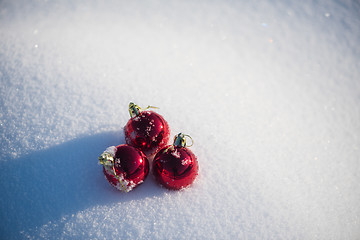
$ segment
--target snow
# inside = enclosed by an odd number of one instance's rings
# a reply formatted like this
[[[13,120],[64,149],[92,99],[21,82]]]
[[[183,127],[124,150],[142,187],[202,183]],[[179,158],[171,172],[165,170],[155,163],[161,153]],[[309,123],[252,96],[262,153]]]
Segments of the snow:
[[[158,0],[140,1],[17,1],[5,0],[0,2],[0,193],[0,239],[360,239],[360,233],[360,146],[360,28],[360,4],[356,1],[229,1],[164,1]],[[159,107],[156,111],[166,119],[172,131],[171,137],[180,132],[188,133],[195,141],[191,149],[198,157],[200,173],[194,184],[183,191],[170,191],[157,185],[151,173],[141,186],[128,193],[117,191],[104,178],[98,157],[107,147],[124,143],[123,128],[129,119],[128,104],[132,101],[142,107],[150,105]]]
[[[171,153],[174,157],[179,158],[180,158],[181,154],[180,156],[180,152],[176,151],[178,150],[176,149]],[[188,160],[183,160],[185,163],[182,164],[185,165],[187,161]]]
[[[108,153],[112,156],[110,157],[113,157],[114,159],[116,151],[116,147],[114,146],[110,146],[109,148],[108,146],[104,152],[104,153]]]

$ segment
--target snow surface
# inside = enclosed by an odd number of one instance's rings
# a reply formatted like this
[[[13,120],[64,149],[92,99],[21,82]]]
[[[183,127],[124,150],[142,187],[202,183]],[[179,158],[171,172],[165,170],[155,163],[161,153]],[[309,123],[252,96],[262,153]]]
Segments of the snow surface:
[[[360,5],[358,1],[223,1],[219,0],[207,1],[93,1],[21,1],[2,0],[0,4],[0,157],[0,216],[0,239],[285,239],[360,239],[360,40]],[[195,140],[191,150],[197,155],[200,166],[200,175],[192,187],[183,191],[169,191],[158,186],[151,174],[142,185],[127,194],[117,191],[106,182],[97,158],[109,146],[124,143],[123,127],[129,118],[128,105],[131,100],[143,107],[150,105],[160,107],[158,111],[169,123],[173,136],[180,132],[188,134]]]

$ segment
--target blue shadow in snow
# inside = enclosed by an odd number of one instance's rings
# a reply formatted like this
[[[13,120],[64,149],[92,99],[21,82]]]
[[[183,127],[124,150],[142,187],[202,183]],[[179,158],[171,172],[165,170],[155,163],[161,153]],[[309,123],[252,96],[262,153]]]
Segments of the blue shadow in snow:
[[[27,231],[43,225],[51,221],[59,220],[62,216],[75,213],[93,206],[102,205],[141,199],[148,197],[158,196],[164,194],[165,190],[157,185],[150,173],[144,183],[128,193],[121,192],[112,187],[105,179],[97,158],[108,146],[125,143],[123,133],[108,132],[70,141],[43,151],[39,151],[20,158],[0,163],[0,215],[1,219],[0,230],[0,239],[7,239],[21,238],[21,231]]]

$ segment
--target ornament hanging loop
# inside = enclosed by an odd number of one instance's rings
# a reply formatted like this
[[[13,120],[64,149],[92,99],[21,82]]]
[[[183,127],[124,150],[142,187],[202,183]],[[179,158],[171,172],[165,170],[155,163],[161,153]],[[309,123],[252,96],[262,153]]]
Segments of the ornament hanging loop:
[[[145,107],[145,110],[152,108],[153,109],[159,109],[159,107],[148,105],[146,109]]]
[[[190,145],[186,147],[190,147],[193,146],[194,142],[191,136],[190,135],[184,134],[185,137],[188,137],[191,141],[191,145]]]
[[[127,193],[128,191],[124,185],[122,181],[118,175],[117,174],[115,168],[115,166],[113,166],[112,169],[112,173],[117,180],[118,180],[121,185],[121,188]]]

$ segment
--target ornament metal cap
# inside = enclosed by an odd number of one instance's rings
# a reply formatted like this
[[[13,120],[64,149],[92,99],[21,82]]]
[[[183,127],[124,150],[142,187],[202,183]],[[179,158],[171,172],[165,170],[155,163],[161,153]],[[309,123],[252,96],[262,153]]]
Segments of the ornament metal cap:
[[[100,164],[105,166],[112,167],[113,167],[114,159],[112,155],[108,152],[105,152],[103,153],[98,157]]]
[[[132,102],[130,102],[129,105],[129,113],[131,117],[134,117],[139,115],[141,111],[141,108],[137,105]]]

